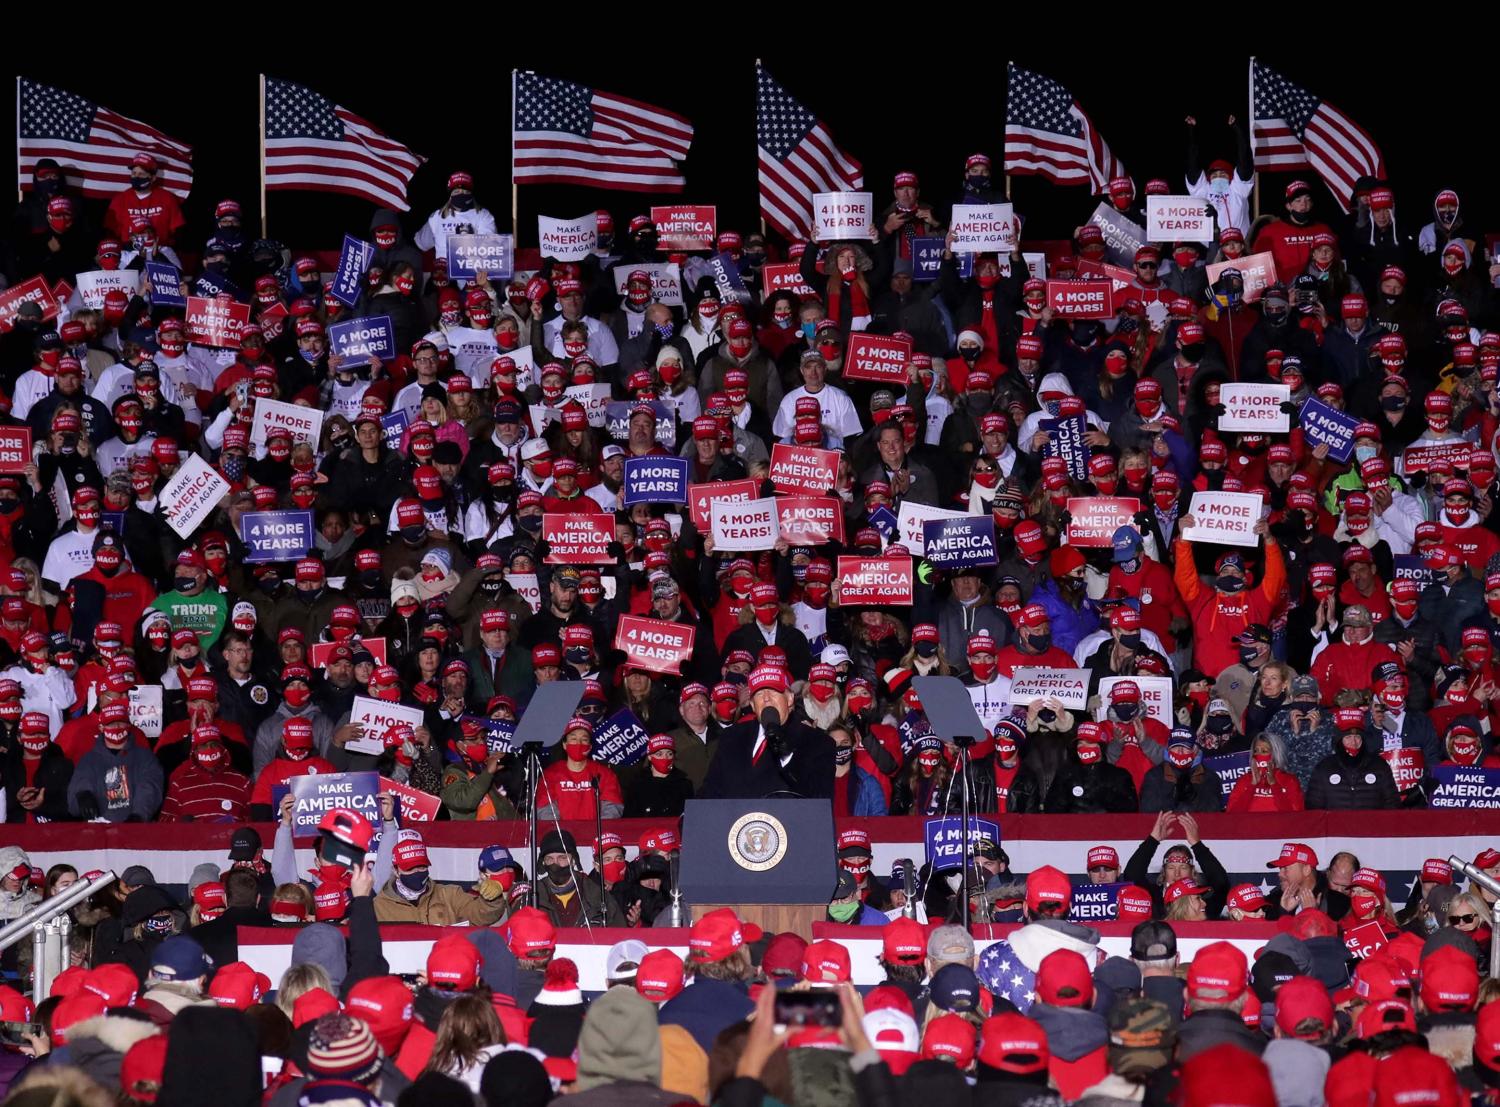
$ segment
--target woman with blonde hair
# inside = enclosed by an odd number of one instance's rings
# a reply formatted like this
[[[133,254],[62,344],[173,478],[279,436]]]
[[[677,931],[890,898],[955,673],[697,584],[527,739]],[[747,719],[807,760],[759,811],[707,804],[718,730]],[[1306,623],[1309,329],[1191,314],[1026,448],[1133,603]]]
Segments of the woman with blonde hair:
[[[289,1019],[293,1018],[295,1003],[303,995],[318,988],[332,995],[336,993],[327,971],[320,965],[313,962],[303,962],[289,966],[282,976],[276,992],[276,1005]]]
[[[489,997],[475,994],[465,994],[453,1001],[444,1011],[438,1024],[431,1057],[424,1071],[440,1073],[461,1081],[477,1095],[484,1067],[492,1057],[504,1050],[507,1040]]]
[[[1465,934],[1475,942],[1480,954],[1479,963],[1486,966],[1489,962],[1489,952],[1493,934],[1493,915],[1489,904],[1475,891],[1466,891],[1454,897],[1449,902],[1442,920],[1444,924]]]

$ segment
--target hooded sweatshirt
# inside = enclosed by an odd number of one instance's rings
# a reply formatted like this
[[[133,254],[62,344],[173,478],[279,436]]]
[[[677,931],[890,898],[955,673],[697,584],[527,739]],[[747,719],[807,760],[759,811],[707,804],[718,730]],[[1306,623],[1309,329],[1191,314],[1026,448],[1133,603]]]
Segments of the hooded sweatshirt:
[[[577,1050],[578,1077],[575,1094],[581,1103],[603,1105],[669,1105],[680,1101],[680,1095],[660,1088],[662,1063],[660,1035],[654,1005],[630,988],[612,988],[592,1004],[580,1033]]]

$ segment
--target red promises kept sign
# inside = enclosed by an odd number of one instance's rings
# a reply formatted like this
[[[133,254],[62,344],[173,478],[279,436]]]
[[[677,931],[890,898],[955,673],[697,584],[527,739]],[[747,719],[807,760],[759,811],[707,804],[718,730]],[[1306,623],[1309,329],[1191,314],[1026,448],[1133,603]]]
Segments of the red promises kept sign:
[[[657,228],[659,248],[667,250],[696,250],[713,249],[716,237],[716,207],[712,205],[669,205],[651,207],[651,219]]]
[[[1108,319],[1114,315],[1112,284],[1110,280],[1092,280],[1050,280],[1046,282],[1047,302],[1057,315],[1075,319]]]
[[[614,541],[613,516],[592,514],[575,515],[567,514],[543,514],[542,536],[550,548],[544,560],[547,564],[580,564],[589,565],[606,563],[612,560],[607,553],[607,546]]]
[[[837,582],[841,604],[863,604],[888,606],[907,605],[913,603],[913,559],[908,555],[874,557],[840,556],[837,563]]]
[[[678,674],[681,670],[681,665],[691,657],[696,630],[688,625],[657,619],[625,615],[619,619],[614,644],[615,648],[624,652],[632,665],[659,673]]]
[[[772,483],[778,492],[822,494],[835,487],[840,451],[778,443],[772,446],[769,472]]]
[[[860,333],[852,333],[849,338],[844,368],[844,378],[875,381],[904,387],[908,379],[908,366],[912,350],[912,343],[910,339]]]

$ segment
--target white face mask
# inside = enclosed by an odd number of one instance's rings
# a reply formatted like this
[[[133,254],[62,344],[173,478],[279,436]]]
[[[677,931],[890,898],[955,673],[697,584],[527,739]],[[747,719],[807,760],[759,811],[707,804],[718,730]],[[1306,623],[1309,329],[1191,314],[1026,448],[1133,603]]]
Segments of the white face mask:
[[[945,875],[945,881],[950,891],[956,892],[960,890],[962,883],[962,875],[961,871],[954,871]]]

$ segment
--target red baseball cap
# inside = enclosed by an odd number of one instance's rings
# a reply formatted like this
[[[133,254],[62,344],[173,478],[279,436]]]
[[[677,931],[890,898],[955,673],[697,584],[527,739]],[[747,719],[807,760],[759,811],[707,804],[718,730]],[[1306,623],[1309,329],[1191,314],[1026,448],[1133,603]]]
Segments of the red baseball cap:
[[[469,991],[477,984],[483,959],[477,947],[462,935],[449,935],[440,939],[433,945],[426,962],[426,975],[430,983],[440,988],[458,991]]]
[[[1267,868],[1279,868],[1299,863],[1308,865],[1315,869],[1318,868],[1318,858],[1313,848],[1303,843],[1289,842],[1283,845],[1277,859],[1267,863]]]
[[[523,907],[513,913],[508,922],[508,947],[515,956],[523,958],[535,956],[554,949],[556,944],[556,928],[547,914],[533,907]]]
[[[689,958],[696,962],[723,960],[745,945],[758,939],[761,935],[761,929],[753,924],[742,923],[731,908],[719,908],[704,915],[692,927],[689,940]]]
[[[1037,997],[1042,1003],[1059,1007],[1088,1007],[1092,1004],[1094,993],[1093,979],[1087,962],[1081,954],[1069,949],[1057,949],[1045,957],[1040,964],[1035,977]],[[1072,995],[1063,995],[1064,990],[1071,991]]]
[[[1190,997],[1208,996],[1213,999],[1234,1000],[1247,989],[1247,960],[1244,953],[1228,942],[1218,941],[1204,947],[1197,953],[1189,967],[1187,977],[1187,990]]]
[[[346,1009],[366,1023],[387,1056],[395,1056],[413,1019],[413,993],[399,977],[388,975],[363,979],[352,987],[346,1000]]]
[[[850,955],[847,947],[836,941],[823,939],[811,943],[804,950],[800,974],[802,979],[815,984],[833,984],[848,981],[851,975]]]
[[[1029,910],[1035,912],[1044,903],[1059,903],[1068,908],[1071,904],[1071,882],[1065,873],[1052,866],[1043,866],[1029,873],[1026,882],[1026,904]]]
[[[672,949],[660,948],[647,953],[639,962],[635,978],[635,989],[645,998],[657,1004],[671,999],[681,992],[684,986],[684,961]]]
[[[1475,1006],[1480,980],[1477,965],[1471,956],[1451,946],[1442,946],[1422,959],[1420,970],[1420,998],[1425,1009],[1431,1013],[1469,1011]]]
[[[1111,868],[1118,869],[1120,865],[1118,852],[1114,847],[1103,845],[1097,845],[1088,850],[1086,865],[1086,869],[1091,870],[1095,868]]]
[[[1117,898],[1117,921],[1139,922],[1152,918],[1154,911],[1154,905],[1150,894],[1147,890],[1136,885],[1130,885],[1120,889]]]
[[[972,1023],[957,1013],[947,1013],[932,1020],[927,1024],[923,1037],[920,1054],[923,1060],[938,1059],[951,1061],[960,1069],[967,1069],[975,1058],[977,1033]]]
[[[1286,1037],[1302,1037],[1306,1040],[1315,1041],[1333,1025],[1335,1017],[1333,1003],[1326,988],[1315,977],[1298,975],[1288,980],[1276,991],[1275,1005],[1277,1026]],[[1321,1030],[1302,1035],[1296,1034],[1297,1027],[1311,1018],[1321,1023]]]
[[[1023,1015],[1015,1013],[1007,1013],[986,1018],[980,1029],[981,1042],[978,1054],[980,1064],[991,1069],[1021,1075],[1040,1073],[1047,1069],[1050,1059],[1050,1052],[1047,1036],[1039,1024]]]
[[[927,938],[926,929],[913,919],[901,916],[882,928],[882,959],[890,963],[913,964],[922,962],[926,956]]]

